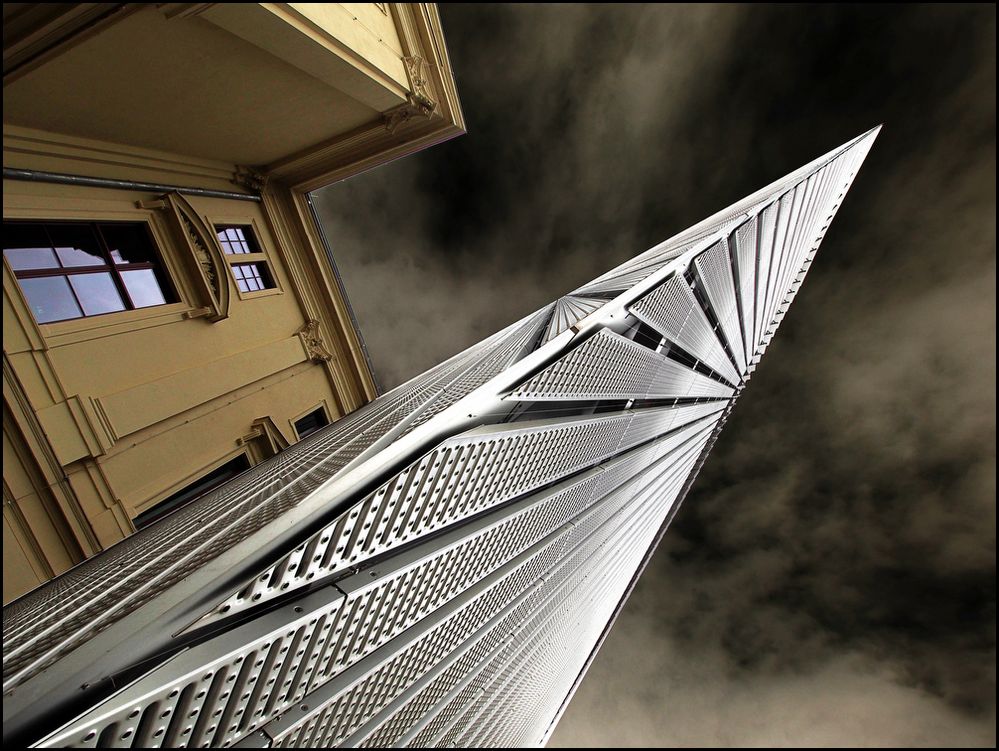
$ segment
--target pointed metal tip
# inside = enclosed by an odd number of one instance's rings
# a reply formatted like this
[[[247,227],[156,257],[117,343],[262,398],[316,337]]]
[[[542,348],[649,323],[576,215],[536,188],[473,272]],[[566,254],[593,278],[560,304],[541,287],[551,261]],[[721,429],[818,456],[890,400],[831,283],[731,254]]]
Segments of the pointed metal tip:
[[[879,123],[858,137],[855,141],[873,140],[877,137],[884,126],[884,123]]]
[[[853,141],[855,146],[862,146],[864,153],[864,159],[884,126],[884,123],[879,123]]]
[[[847,151],[863,152],[863,156],[860,160],[862,163],[884,125],[884,123],[880,123],[848,142],[840,152],[841,155]]]

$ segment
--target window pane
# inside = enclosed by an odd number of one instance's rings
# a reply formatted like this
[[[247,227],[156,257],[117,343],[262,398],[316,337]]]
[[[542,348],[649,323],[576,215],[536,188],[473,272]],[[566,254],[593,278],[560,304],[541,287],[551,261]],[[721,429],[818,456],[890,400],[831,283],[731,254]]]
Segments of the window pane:
[[[266,264],[236,264],[232,266],[233,272],[238,288],[244,292],[258,291],[275,287]]]
[[[97,315],[110,312],[125,310],[125,305],[120,296],[109,273],[74,274],[69,279],[86,315]]]
[[[88,225],[50,224],[48,228],[49,236],[61,263],[64,267],[85,266],[102,266],[106,265],[100,246],[92,227]]]
[[[243,254],[261,252],[251,227],[247,226],[226,226],[220,225],[215,227],[218,238],[223,250],[227,254]]]
[[[120,265],[126,264],[145,263],[153,264],[158,262],[145,224],[126,223],[100,224],[99,227],[115,264]]]
[[[65,277],[59,276],[45,277],[18,279],[19,284],[27,299],[37,322],[42,323],[81,317],[83,314],[73,295]]]
[[[324,408],[320,407],[307,415],[294,422],[294,426],[299,439],[304,438],[312,433],[329,424]]]
[[[36,247],[32,248],[4,248],[4,254],[14,271],[54,268],[59,266],[55,254],[51,248]]]
[[[59,264],[54,253],[49,244],[48,237],[44,230],[43,226],[35,224],[5,223],[3,242],[4,255],[14,271],[36,269],[57,268]]]
[[[4,252],[38,321],[43,323],[167,304],[177,299],[160,264],[155,242],[146,222],[76,222],[4,221]],[[114,267],[109,267],[113,253]]]
[[[253,283],[252,278],[247,269],[247,266],[243,265],[236,265],[232,267],[237,286],[240,291],[246,292],[251,291],[255,288],[250,285]],[[251,277],[251,279],[247,281],[247,276]]]
[[[166,300],[153,269],[141,269],[139,270],[123,270],[121,275],[132,302],[136,308],[140,308],[165,304]]]

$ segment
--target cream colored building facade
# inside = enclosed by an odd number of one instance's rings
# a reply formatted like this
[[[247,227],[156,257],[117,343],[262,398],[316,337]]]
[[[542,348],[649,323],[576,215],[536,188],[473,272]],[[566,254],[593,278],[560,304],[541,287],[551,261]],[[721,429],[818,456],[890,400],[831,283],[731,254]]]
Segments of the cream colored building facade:
[[[310,210],[309,191],[462,133],[464,125],[436,8],[427,4],[4,4],[4,223],[3,320],[4,604],[119,540],[192,494],[274,454],[318,426],[355,409],[375,397],[375,386],[325,239]]]

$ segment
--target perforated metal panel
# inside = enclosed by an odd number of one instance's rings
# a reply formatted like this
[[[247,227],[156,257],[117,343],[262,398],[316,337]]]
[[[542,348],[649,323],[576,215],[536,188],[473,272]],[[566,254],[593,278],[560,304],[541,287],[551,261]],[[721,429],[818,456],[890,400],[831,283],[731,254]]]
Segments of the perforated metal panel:
[[[697,455],[706,437],[688,444],[666,472],[645,470],[644,475],[663,475],[651,483],[642,475],[619,492],[628,495],[636,508],[630,517],[619,514],[612,518],[626,523],[610,538],[596,538],[563,560],[553,572],[553,581],[561,582],[539,593],[538,602],[529,610],[515,612],[492,628],[461,656],[464,663],[460,672],[452,665],[438,672],[432,681],[411,695],[363,739],[363,745],[373,747],[398,744],[420,747],[437,744],[446,733],[452,733],[451,741],[458,741],[459,723],[488,701],[498,705],[494,710],[509,716],[514,704],[526,700],[527,705],[536,709],[539,697],[524,696],[520,693],[497,690],[497,682],[523,672],[532,674],[534,683],[542,684],[558,672],[553,666],[570,666],[573,655],[580,663],[590,651],[577,647],[589,637],[591,649],[605,620],[577,617],[598,607],[613,608],[646,547],[645,535],[654,535],[661,521],[661,513],[674,502],[692,457]],[[522,672],[514,661],[519,651],[543,638],[550,640],[548,649],[531,654],[531,669]],[[601,565],[602,559],[594,556],[595,550],[607,554],[614,561],[626,556],[628,564],[606,571]],[[606,594],[606,583],[618,584],[617,596]],[[554,691],[551,698],[561,702],[565,692]],[[571,673],[570,682],[580,668],[578,663]],[[555,631],[556,626],[569,629],[569,633]],[[577,615],[576,619],[563,617],[568,613]],[[464,745],[469,739],[464,737],[458,745]],[[466,655],[479,658],[475,663]]]
[[[599,618],[590,619],[590,615],[602,615],[605,622],[642,557],[642,551],[654,536],[665,513],[675,500],[682,475],[699,448],[696,444],[692,452],[680,457],[672,469],[647,471],[641,481],[632,486],[633,505],[616,518],[622,522],[615,532],[566,562],[573,575],[559,589],[547,608],[538,608],[512,641],[502,658],[485,671],[487,679],[476,710],[477,722],[453,727],[452,732],[459,745],[526,745],[536,741],[544,727],[532,728],[532,714],[541,713],[547,722],[568,686],[559,686],[558,676],[570,683],[599,634]],[[513,717],[516,721],[500,720]]]
[[[873,131],[665,242],[411,381],[4,609],[4,739],[14,745],[109,747],[198,746],[533,746],[546,740],[653,543],[688,488],[737,396],[780,322],[874,137]]]
[[[217,606],[216,612],[220,617],[254,606],[374,557],[396,547],[592,465],[653,436],[720,409],[717,405],[687,405],[581,419],[571,418],[476,429],[445,442],[401,472]]]
[[[656,458],[710,431],[714,420],[701,420],[675,431],[651,446],[623,456],[545,492],[524,499],[479,522],[368,570],[338,581],[336,586],[266,619],[264,632],[248,626],[207,642],[149,674],[113,700],[117,710],[96,709],[48,741],[45,745],[105,745],[155,747],[162,745],[224,745],[253,730],[305,696],[306,689],[317,688],[581,512],[602,493],[606,493]],[[196,709],[201,717],[219,718],[200,727],[188,719]],[[167,682],[162,677],[179,672],[183,675]],[[299,670],[289,670],[293,658]]]
[[[513,391],[509,398],[526,401],[556,401],[703,398],[728,398],[735,390],[726,384],[712,379],[673,360],[606,329],[602,330],[560,360]]]
[[[495,580],[477,596],[450,612],[418,639],[384,662],[380,668],[360,682],[331,695],[320,705],[310,709],[288,727],[274,727],[276,743],[285,747],[296,747],[304,743],[326,745],[343,742],[362,729],[365,717],[376,715],[437,665],[456,653],[465,640],[482,638],[502,622],[501,633],[508,632],[518,620],[533,617],[549,594],[565,584],[572,575],[586,576],[581,569],[594,552],[612,541],[611,534],[630,518],[618,512],[629,506],[641,506],[653,493],[633,493],[634,488],[626,487],[605,497],[601,502],[582,514],[574,524],[563,526],[543,541],[493,576]],[[343,711],[359,702],[361,695],[371,701],[362,712]],[[514,616],[500,620],[505,610]]]
[[[642,264],[630,269],[621,271],[605,279],[593,281],[576,292],[597,295],[612,295],[629,289],[648,278],[668,264],[670,258],[665,259],[650,263]]]

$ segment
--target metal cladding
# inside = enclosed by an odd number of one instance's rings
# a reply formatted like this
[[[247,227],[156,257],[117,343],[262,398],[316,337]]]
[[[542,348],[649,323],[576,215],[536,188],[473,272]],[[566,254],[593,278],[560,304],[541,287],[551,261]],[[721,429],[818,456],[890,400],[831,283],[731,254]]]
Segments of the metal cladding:
[[[506,746],[544,744],[647,557],[687,490],[800,285],[819,244],[877,133],[875,129],[525,318],[4,608],[4,741],[39,746]]]

